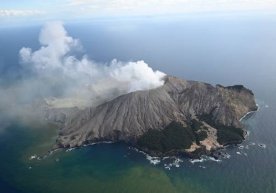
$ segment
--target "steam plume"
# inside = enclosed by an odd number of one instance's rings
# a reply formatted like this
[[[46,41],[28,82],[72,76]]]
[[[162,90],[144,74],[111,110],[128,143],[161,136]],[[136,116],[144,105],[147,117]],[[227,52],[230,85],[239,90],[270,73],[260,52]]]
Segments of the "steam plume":
[[[79,106],[94,105],[104,101],[126,93],[139,90],[152,89],[163,85],[163,78],[165,74],[159,71],[154,71],[148,64],[143,61],[131,62],[120,62],[115,59],[107,64],[98,63],[92,60],[86,55],[79,57],[78,56],[82,47],[80,41],[69,36],[67,32],[64,28],[62,22],[52,22],[46,24],[41,31],[39,38],[41,46],[38,50],[34,50],[24,47],[19,51],[22,66],[31,78],[27,82],[31,85],[33,92],[40,92],[32,95],[39,95],[43,97],[56,97],[64,100],[52,100],[52,105],[69,106],[75,105]]]

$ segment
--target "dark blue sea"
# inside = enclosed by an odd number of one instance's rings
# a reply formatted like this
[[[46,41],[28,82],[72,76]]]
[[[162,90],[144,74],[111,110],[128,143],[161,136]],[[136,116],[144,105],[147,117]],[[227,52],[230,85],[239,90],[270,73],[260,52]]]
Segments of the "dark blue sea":
[[[57,134],[57,127],[40,123],[26,124],[5,119],[5,111],[1,109],[0,128],[0,192],[7,193],[104,193],[139,193],[143,192],[158,193],[276,193],[276,187],[276,55],[276,20],[266,16],[254,16],[242,18],[220,18],[216,17],[200,18],[181,18],[171,21],[163,21],[155,19],[128,21],[88,21],[80,23],[64,23],[71,36],[79,38],[86,52],[93,60],[105,63],[115,58],[124,61],[130,61],[143,60],[154,68],[169,74],[183,78],[224,85],[243,84],[254,91],[259,110],[242,120],[250,134],[243,143],[237,146],[228,147],[225,151],[230,156],[217,160],[206,157],[200,160],[191,160],[187,158],[176,159],[168,158],[154,165],[147,156],[132,149],[124,144],[100,144],[67,151],[58,151],[50,155],[46,154],[54,142]],[[30,27],[17,27],[0,29],[0,79],[1,87],[5,87],[15,81],[20,81],[20,68],[18,52],[24,46],[31,47],[36,50],[39,46],[37,39],[41,25]],[[49,155],[41,160],[30,158],[37,155]]]

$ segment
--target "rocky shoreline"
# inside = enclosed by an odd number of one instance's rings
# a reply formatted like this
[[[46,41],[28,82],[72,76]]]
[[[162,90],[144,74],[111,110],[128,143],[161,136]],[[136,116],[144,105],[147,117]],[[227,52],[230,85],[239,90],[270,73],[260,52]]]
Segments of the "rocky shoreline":
[[[90,107],[80,110],[74,109],[73,113],[66,114],[66,109],[62,108],[62,112],[56,109],[51,109],[47,111],[47,118],[55,120],[59,117],[59,112],[61,112],[63,123],[61,128],[54,148],[70,148],[79,147],[93,143],[98,143],[103,141],[124,142],[145,152],[151,155],[160,156],[183,155],[189,157],[197,157],[201,155],[210,155],[216,150],[231,144],[239,144],[245,139],[246,131],[240,120],[250,112],[258,110],[257,109],[253,92],[241,85],[226,87],[219,85],[213,86],[209,84],[200,82],[183,80],[172,76],[167,76],[164,81],[164,85],[155,89],[138,91],[123,95],[95,107]],[[53,117],[51,112],[54,112]]]

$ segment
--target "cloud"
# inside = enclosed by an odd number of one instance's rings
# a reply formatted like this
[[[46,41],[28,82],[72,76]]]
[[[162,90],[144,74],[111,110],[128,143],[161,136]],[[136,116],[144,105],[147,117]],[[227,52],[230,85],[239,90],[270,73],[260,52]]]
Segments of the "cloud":
[[[226,14],[233,13],[241,13],[245,12],[247,14],[257,13],[266,14],[274,14],[276,10],[276,1],[272,0],[138,0],[77,0],[55,1],[37,1],[26,3],[23,8],[22,3],[16,3],[8,9],[0,9],[0,16],[1,22],[7,26],[17,22],[25,22],[28,18],[28,22],[46,21],[59,19],[68,20],[77,20],[91,18],[97,19],[102,18],[126,17],[126,18],[143,16],[164,16],[173,18],[173,16],[197,14],[202,13],[206,14],[213,13]],[[39,17],[30,17],[35,15]]]
[[[66,34],[67,33],[63,27],[61,22],[54,22],[50,23],[47,23],[41,31],[39,41],[42,47],[38,50],[33,52],[31,48],[22,48],[20,51],[20,55],[23,63],[30,63],[33,69],[39,73],[41,69],[46,70],[58,68],[63,68],[64,66],[62,59],[65,59],[65,55],[70,51],[78,46],[79,44],[78,40],[74,39]]]
[[[106,14],[122,14],[126,13],[133,14],[148,14],[150,15],[158,13],[160,14],[171,13],[176,13],[199,12],[210,12],[219,11],[217,12],[226,11],[239,11],[262,10],[271,10],[276,8],[276,1],[266,0],[214,0],[210,1],[204,0],[139,0],[141,1],[133,0],[71,0],[68,5],[76,8],[78,7],[84,11],[92,11],[98,13],[103,12]]]
[[[19,52],[23,69],[27,72],[25,85],[22,88],[26,87],[33,92],[32,97],[37,96],[41,96],[45,98],[56,97],[50,101],[52,105],[60,106],[64,105],[66,100],[66,107],[71,102],[71,106],[85,106],[96,105],[102,102],[126,93],[139,90],[152,89],[163,85],[163,78],[165,74],[159,71],[154,71],[148,64],[143,61],[131,62],[122,62],[115,59],[107,64],[102,64],[92,60],[86,55],[81,53],[81,45],[80,41],[69,36],[67,32],[64,28],[61,22],[52,22],[46,24],[41,31],[39,38],[41,46],[37,51],[27,47],[23,47]]]
[[[23,17],[28,16],[41,15],[46,13],[43,11],[38,10],[34,9],[27,10],[15,9],[0,9],[0,17],[19,17],[17,16]]]

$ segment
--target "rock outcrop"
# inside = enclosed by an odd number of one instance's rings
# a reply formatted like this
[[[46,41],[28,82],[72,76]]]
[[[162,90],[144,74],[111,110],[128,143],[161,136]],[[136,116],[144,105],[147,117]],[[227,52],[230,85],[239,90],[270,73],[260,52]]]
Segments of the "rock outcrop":
[[[166,76],[164,85],[155,89],[138,91],[123,95],[95,107],[87,108],[74,113],[74,116],[60,118],[66,122],[61,129],[57,141],[57,147],[74,147],[96,142],[105,141],[124,141],[140,148],[148,152],[157,152],[157,154],[166,154],[169,152],[193,152],[200,148],[209,151],[231,143],[239,143],[244,137],[245,133],[242,125],[239,120],[242,116],[251,111],[255,111],[257,108],[252,91],[240,85],[225,87],[220,85],[214,86],[201,82],[184,80],[170,76]],[[165,143],[161,138],[161,132],[164,140],[169,134],[172,140],[179,140],[178,145],[169,141]],[[160,145],[165,148],[153,150],[150,143],[155,140],[158,141],[157,146]],[[174,136],[174,131],[176,136],[185,136],[187,137],[176,139]],[[190,141],[183,144],[183,140],[190,140]]]

